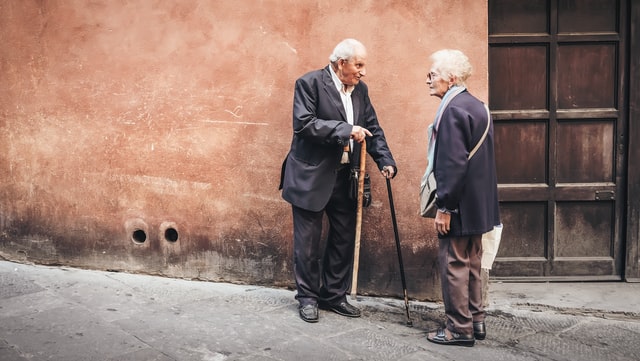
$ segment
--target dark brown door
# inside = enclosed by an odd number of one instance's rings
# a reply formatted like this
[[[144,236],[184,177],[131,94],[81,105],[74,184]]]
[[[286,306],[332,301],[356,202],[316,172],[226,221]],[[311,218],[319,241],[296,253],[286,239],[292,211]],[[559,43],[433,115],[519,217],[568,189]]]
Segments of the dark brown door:
[[[501,245],[491,273],[498,278],[519,278],[553,280],[621,280],[624,264],[624,231],[620,226],[624,217],[625,131],[626,127],[624,86],[625,72],[625,11],[627,4],[625,0],[530,0],[525,1],[489,0],[489,98],[495,125],[495,136],[501,213],[505,228]]]

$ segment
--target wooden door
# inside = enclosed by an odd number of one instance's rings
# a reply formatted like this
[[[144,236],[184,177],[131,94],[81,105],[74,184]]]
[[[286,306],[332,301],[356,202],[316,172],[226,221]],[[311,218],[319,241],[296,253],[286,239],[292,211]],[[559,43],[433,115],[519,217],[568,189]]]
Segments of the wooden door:
[[[495,278],[559,280],[621,280],[624,264],[624,229],[620,228],[624,217],[625,146],[628,142],[625,136],[625,68],[626,0],[489,0],[489,99],[495,123],[495,139],[501,213],[505,228],[501,245],[491,273]]]

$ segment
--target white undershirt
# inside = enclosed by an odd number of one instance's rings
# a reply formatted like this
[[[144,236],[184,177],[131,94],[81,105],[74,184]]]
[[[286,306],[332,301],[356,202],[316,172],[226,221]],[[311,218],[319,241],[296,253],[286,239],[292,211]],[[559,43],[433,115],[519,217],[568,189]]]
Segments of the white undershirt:
[[[337,75],[333,69],[332,65],[330,63],[329,67],[332,78],[337,89],[340,95],[345,111],[347,117],[347,121],[350,125],[354,125],[354,117],[353,106],[352,102],[351,95],[355,86],[348,86],[342,83]],[[353,149],[353,140],[350,140],[351,145],[351,149]]]

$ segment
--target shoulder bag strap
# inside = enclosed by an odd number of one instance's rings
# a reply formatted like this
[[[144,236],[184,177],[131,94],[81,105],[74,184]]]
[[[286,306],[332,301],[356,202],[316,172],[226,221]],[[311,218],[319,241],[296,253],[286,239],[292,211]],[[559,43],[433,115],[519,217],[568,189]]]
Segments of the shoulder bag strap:
[[[490,125],[491,119],[490,112],[488,107],[485,103],[484,106],[487,112],[488,120],[487,122],[487,126],[482,137],[476,145],[469,154],[468,159],[469,160],[472,158],[484,141],[487,135]]]

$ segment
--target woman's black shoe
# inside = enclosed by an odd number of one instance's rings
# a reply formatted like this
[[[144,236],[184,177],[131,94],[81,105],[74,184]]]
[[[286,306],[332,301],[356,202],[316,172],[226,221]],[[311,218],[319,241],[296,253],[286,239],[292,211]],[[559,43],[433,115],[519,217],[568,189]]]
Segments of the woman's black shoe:
[[[446,329],[440,328],[434,333],[429,333],[427,336],[428,341],[438,344],[447,345],[451,345],[472,347],[475,343],[475,339],[472,333],[467,335],[449,331],[450,335],[448,337]]]
[[[486,337],[486,330],[485,323],[484,321],[481,321],[477,322],[473,322],[473,326],[474,336],[477,340],[484,340]]]

